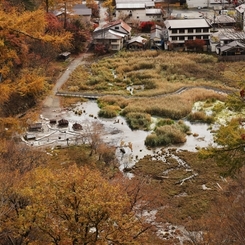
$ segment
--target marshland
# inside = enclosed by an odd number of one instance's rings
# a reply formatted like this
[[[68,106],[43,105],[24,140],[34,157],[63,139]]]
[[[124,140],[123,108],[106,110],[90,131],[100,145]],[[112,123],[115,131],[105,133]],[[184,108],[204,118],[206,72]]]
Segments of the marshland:
[[[134,166],[126,170],[133,174],[133,178],[144,182],[144,193],[151,202],[147,209],[148,211],[157,210],[154,221],[158,226],[158,238],[153,239],[156,244],[167,244],[171,241],[180,244],[190,244],[191,232],[198,232],[202,229],[199,224],[215,203],[215,197],[223,195],[221,190],[227,186],[228,181],[221,177],[225,169],[216,163],[214,159],[207,160],[200,158],[198,152],[192,152],[181,149],[180,145],[185,143],[188,136],[198,137],[199,135],[192,131],[188,122],[206,125],[203,129],[215,132],[218,124],[237,114],[232,109],[227,98],[238,95],[238,91],[243,86],[244,62],[225,63],[219,62],[214,55],[191,53],[181,53],[147,50],[149,51],[129,52],[124,51],[99,59],[90,59],[88,64],[80,66],[71,74],[68,80],[59,90],[100,95],[97,103],[99,107],[98,118],[114,121],[114,119],[123,118],[133,132],[138,130],[148,132],[144,143],[153,153],[137,159]],[[77,113],[76,103],[81,99],[67,98],[62,98],[63,106],[69,106],[73,105],[72,110]],[[186,228],[183,235],[182,225]],[[175,225],[175,229],[171,228],[171,225]],[[111,135],[111,140],[116,136]],[[160,232],[161,228],[165,232]]]

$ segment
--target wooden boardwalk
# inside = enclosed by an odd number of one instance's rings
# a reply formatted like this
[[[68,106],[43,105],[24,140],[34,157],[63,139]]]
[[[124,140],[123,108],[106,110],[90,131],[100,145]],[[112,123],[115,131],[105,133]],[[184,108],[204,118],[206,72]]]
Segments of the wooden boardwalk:
[[[100,97],[105,96],[103,95],[94,94],[88,93],[75,92],[61,91],[57,91],[56,95],[58,96],[71,97],[77,97],[91,99],[96,100]]]
[[[77,97],[89,99],[94,100],[96,100],[101,97],[106,96],[120,96],[126,98],[150,98],[148,97],[155,98],[164,97],[170,95],[177,94],[181,94],[182,92],[196,88],[200,88],[215,91],[213,92],[229,94],[239,91],[236,89],[227,89],[217,88],[209,86],[191,86],[189,87],[182,87],[175,91],[158,95],[146,96],[139,96],[141,97],[135,96],[125,95],[105,94],[96,94],[83,92],[79,92],[61,91],[57,91],[56,94],[57,96],[72,97]]]

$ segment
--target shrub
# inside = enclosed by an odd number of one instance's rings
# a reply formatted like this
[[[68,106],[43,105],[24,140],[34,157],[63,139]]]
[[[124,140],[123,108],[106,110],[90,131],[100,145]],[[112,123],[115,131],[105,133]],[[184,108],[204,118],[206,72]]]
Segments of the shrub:
[[[102,107],[106,105],[116,105],[120,107],[121,109],[125,108],[128,104],[129,102],[126,98],[118,96],[104,96],[100,98],[99,97],[98,102],[99,106]]]
[[[185,122],[181,120],[179,121],[178,122],[176,126],[182,131],[180,132],[186,133],[190,131],[190,127],[184,123]]]
[[[211,116],[205,115],[207,114],[203,111],[199,111],[191,113],[187,116],[187,118],[188,120],[192,122],[196,122],[197,121],[206,123],[210,123],[209,124],[214,122],[214,118]]]
[[[151,118],[150,114],[137,112],[133,112],[126,114],[126,120],[128,124],[131,129],[136,130],[134,129],[148,130],[151,123]]]
[[[99,117],[110,118],[116,117],[118,115],[118,111],[120,111],[120,107],[116,106],[108,105],[104,107],[102,107],[104,108],[100,110],[98,114]]]
[[[147,21],[145,22],[141,22],[140,24],[140,28],[142,32],[150,32],[153,25],[154,27],[155,23],[151,21]]]
[[[183,143],[186,141],[186,136],[185,131],[187,132],[189,129],[188,125],[187,127],[183,122],[179,122],[181,123],[177,123],[169,125],[164,125],[156,128],[154,132],[146,137],[145,144],[147,146],[153,147],[160,146],[165,146],[170,144],[174,144]]]
[[[161,119],[157,122],[156,126],[159,127],[165,125],[170,125],[175,123],[174,120],[167,118],[165,119]]]

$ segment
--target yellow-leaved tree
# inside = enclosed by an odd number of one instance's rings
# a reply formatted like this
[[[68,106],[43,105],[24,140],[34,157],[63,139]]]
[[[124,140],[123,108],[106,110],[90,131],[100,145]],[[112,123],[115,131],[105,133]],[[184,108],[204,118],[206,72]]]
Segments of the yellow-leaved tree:
[[[15,189],[24,204],[18,211],[18,215],[10,220],[6,219],[4,230],[5,229],[12,240],[16,240],[18,236],[27,235],[23,239],[28,240],[32,244],[65,244],[63,245],[76,244],[82,245],[89,244],[144,244],[145,238],[144,232],[146,229],[143,223],[143,217],[137,217],[136,212],[132,210],[129,198],[125,192],[117,185],[110,183],[106,180],[95,170],[90,170],[86,167],[80,168],[72,166],[67,169],[60,169],[52,170],[45,168],[39,168],[26,175],[18,184]]]
[[[48,89],[49,85],[46,78],[48,65],[57,55],[63,49],[67,50],[70,46],[72,38],[72,34],[63,30],[63,28],[55,30],[49,29],[50,23],[44,10],[28,11],[24,11],[8,5],[6,1],[1,1],[0,4],[0,89],[1,93],[0,102],[0,115],[3,121],[5,117],[9,117],[17,114],[22,113],[35,104],[38,97],[44,93]]]

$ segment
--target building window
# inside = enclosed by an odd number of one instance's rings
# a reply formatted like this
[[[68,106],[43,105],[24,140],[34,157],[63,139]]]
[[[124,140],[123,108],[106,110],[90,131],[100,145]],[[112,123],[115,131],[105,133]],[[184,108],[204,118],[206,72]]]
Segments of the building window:
[[[188,29],[188,33],[193,33],[193,29]]]
[[[188,36],[188,40],[193,40],[193,36]]]
[[[174,41],[178,40],[177,37],[172,37],[173,42]]]
[[[207,28],[203,28],[203,32],[209,32],[209,29]]]
[[[117,26],[116,25],[115,30],[119,30],[119,27]]]
[[[175,29],[173,29],[172,32],[173,34],[177,34],[177,30]]]
[[[196,33],[201,33],[202,29],[201,28],[197,28],[196,31]]]
[[[203,38],[204,39],[206,40],[210,38],[209,37],[208,35],[204,35]]]
[[[118,45],[111,45],[111,49],[113,50],[117,50],[118,49]]]
[[[185,33],[185,29],[179,29],[179,33]]]
[[[179,39],[179,40],[183,40],[181,41],[185,40],[185,37],[184,36],[180,36]]]

